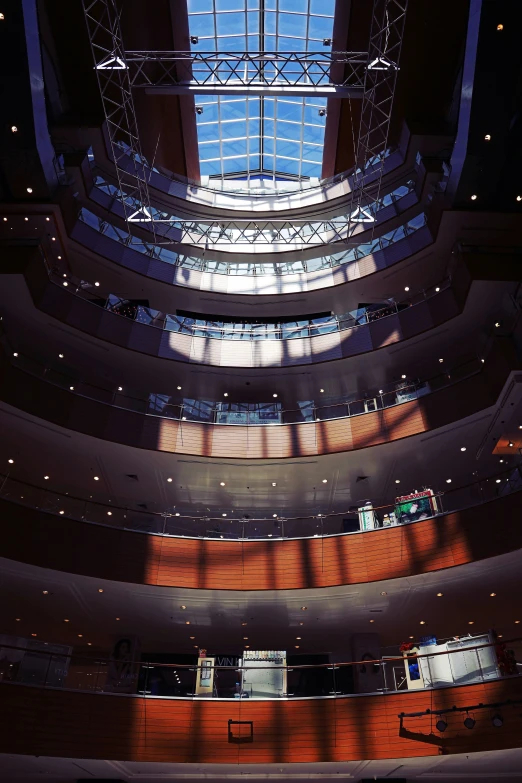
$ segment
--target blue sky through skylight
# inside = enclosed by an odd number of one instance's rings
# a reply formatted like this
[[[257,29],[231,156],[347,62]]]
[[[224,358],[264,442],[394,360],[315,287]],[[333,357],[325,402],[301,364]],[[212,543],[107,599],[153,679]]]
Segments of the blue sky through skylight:
[[[207,96],[196,96],[196,105],[203,107],[203,113],[197,116],[198,141],[202,176],[226,177],[231,175],[259,177],[260,171],[273,178],[299,178],[320,177],[324,140],[325,116],[319,116],[320,109],[326,108],[326,98],[307,97]],[[200,42],[191,45],[193,51],[278,51],[283,52],[328,51],[332,47],[323,45],[323,39],[332,37],[335,0],[188,0],[190,36],[198,36]]]

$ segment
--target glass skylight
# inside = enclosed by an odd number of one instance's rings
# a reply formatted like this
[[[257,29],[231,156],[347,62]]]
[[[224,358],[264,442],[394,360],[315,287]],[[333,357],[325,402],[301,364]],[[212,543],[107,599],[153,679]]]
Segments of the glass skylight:
[[[212,178],[263,179],[265,186],[270,178],[274,184],[278,180],[320,178],[324,140],[326,98],[306,97],[206,96],[196,96],[196,105],[202,109],[197,121],[201,174]],[[190,35],[198,37],[198,43],[191,45],[193,51],[244,52],[270,51],[291,52],[330,51],[332,46],[323,42],[332,38],[335,0],[188,0]]]

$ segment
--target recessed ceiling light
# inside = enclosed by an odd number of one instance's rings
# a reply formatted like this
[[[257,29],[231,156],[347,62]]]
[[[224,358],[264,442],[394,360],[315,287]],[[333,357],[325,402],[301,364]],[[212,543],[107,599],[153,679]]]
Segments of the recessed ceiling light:
[[[370,623],[374,623],[375,622],[374,619],[370,619],[369,621]]]
[[[501,479],[496,479],[496,483],[501,483]]]
[[[111,513],[113,512],[109,511],[108,510],[107,515],[111,516],[113,514]]]
[[[407,292],[410,290],[409,286],[405,286],[404,290]]]
[[[474,623],[474,621],[468,621],[468,622],[469,625],[473,625]]]
[[[30,218],[26,217],[25,216],[24,221],[28,221],[29,219]]]
[[[93,477],[95,481],[98,481],[99,479],[99,477],[97,476],[95,476]]]
[[[120,617],[116,617],[115,619],[116,621],[120,621]]]
[[[74,386],[71,386],[69,387],[72,392],[74,390]]]
[[[15,619],[16,622],[20,622],[21,620],[21,618],[15,618]]]
[[[189,636],[190,640],[194,640],[195,638],[195,636],[190,636],[190,638]]]
[[[437,595],[437,597],[442,597],[443,595],[443,593],[442,592],[438,592]]]
[[[278,396],[278,394],[277,393],[273,393],[273,398],[277,398]]]
[[[103,588],[99,588],[98,591],[99,593],[103,593],[104,591],[104,589]]]
[[[14,357],[18,357],[18,352],[14,352],[13,355]]]
[[[52,241],[56,241],[56,238],[55,237],[51,237]]]
[[[397,478],[395,481],[396,484],[399,484],[400,482],[399,478],[398,480]]]
[[[425,621],[420,621],[420,624],[423,625],[425,624]]]
[[[513,447],[514,445],[514,443],[510,441],[508,444],[509,447]]]
[[[60,510],[59,513],[61,515],[63,515],[65,513],[64,510]]]
[[[475,194],[471,195],[471,200],[475,201],[476,199],[477,201],[477,196],[478,195]]]
[[[43,595],[48,595],[49,591],[48,590],[44,590],[42,591]]]
[[[304,623],[302,620],[300,623],[299,621],[299,626],[303,626],[304,624]]]
[[[58,355],[60,359],[63,359],[64,358],[64,354],[62,353],[61,353]]]
[[[412,640],[414,639],[414,636],[409,636],[409,639]]]
[[[500,327],[500,322],[495,322],[494,326],[497,328]]]
[[[227,391],[226,393],[225,391],[224,396],[224,397],[228,397],[229,396]]]
[[[461,452],[465,452],[466,451],[466,447],[461,447]]]
[[[402,379],[406,379],[406,375],[404,374],[402,374],[401,377]]]
[[[220,482],[220,486],[224,487],[225,486],[225,482],[221,481],[223,482]]]
[[[119,386],[118,387],[118,391],[123,391],[123,387]]]
[[[517,195],[516,198],[517,202],[518,202],[522,201],[522,197],[521,195]]]
[[[83,638],[83,634],[78,634],[78,638]]]
[[[180,605],[180,609],[185,610],[186,610],[186,605]]]
[[[447,478],[446,483],[451,483],[452,481],[452,479],[448,479]]]
[[[243,626],[247,626],[247,622],[243,622],[242,621],[241,626],[245,627]]]
[[[34,190],[30,187],[29,187],[26,189],[29,194],[31,194],[33,191]]]
[[[181,390],[182,388],[179,384],[177,387],[177,390]]]
[[[44,480],[49,480],[49,476],[47,475],[45,475],[44,478]]]
[[[439,361],[439,363],[443,363],[444,359],[442,358],[440,358]]]
[[[12,127],[11,125],[11,131],[12,133],[16,133],[18,130],[17,126],[13,125]]]
[[[328,481],[327,479],[323,479],[322,482],[323,483],[327,483]]]
[[[180,512],[175,512],[175,516],[178,517],[180,516]]]
[[[324,389],[322,388],[318,391],[320,391],[320,393],[324,393]]]
[[[248,640],[248,637],[243,637],[243,640],[246,641]]]
[[[251,647],[249,645],[245,645],[245,649],[249,649]]]
[[[484,138],[486,141],[490,141],[491,140],[491,136],[490,134],[486,134]]]
[[[64,619],[65,624],[66,623],[69,623],[69,619],[65,618],[67,619]]]
[[[490,593],[490,597],[496,597],[497,594],[495,592],[491,592],[493,593]]]
[[[378,393],[381,394],[383,394],[383,390],[381,388]]]
[[[66,281],[64,281],[63,284],[64,287],[67,287],[68,286],[68,282]]]
[[[299,649],[301,647],[299,645],[295,645],[295,649]]]
[[[522,621],[518,620],[513,621],[516,623],[514,624],[520,624],[520,622]]]
[[[37,635],[37,633],[32,633],[31,635],[32,637],[36,637]]]
[[[99,287],[100,285],[101,284],[97,281],[95,281],[94,285],[96,286],[94,287]]]
[[[436,287],[435,290],[435,292],[440,292],[440,287]]]
[[[14,460],[10,458],[9,460],[8,458],[8,463],[10,464],[14,464]]]
[[[302,606],[301,609],[302,611],[306,611],[307,609],[307,607],[306,606]]]
[[[272,518],[277,518],[278,515],[276,514],[271,515],[274,517]]]
[[[496,29],[498,30],[496,31],[502,31],[504,28],[503,24],[499,23],[501,24],[498,24]]]
[[[168,479],[167,477],[167,482],[170,483],[172,483],[173,480],[170,476]]]
[[[222,513],[222,517],[226,517],[228,515],[226,513]]]
[[[92,643],[91,642],[87,642],[87,646],[92,646]]]

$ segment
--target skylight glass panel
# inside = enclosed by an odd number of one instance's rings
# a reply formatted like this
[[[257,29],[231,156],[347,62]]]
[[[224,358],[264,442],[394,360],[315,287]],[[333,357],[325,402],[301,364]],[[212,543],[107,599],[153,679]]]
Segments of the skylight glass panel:
[[[248,179],[271,178],[274,184],[279,179],[297,179],[320,178],[324,140],[326,98],[305,97],[199,96],[195,99],[200,111],[197,115],[197,124],[201,174],[212,177]],[[188,0],[189,24],[190,35],[198,37],[198,43],[192,45],[193,51],[242,52],[272,51],[285,52],[327,51],[330,47],[324,45],[324,40],[332,37],[335,0]]]

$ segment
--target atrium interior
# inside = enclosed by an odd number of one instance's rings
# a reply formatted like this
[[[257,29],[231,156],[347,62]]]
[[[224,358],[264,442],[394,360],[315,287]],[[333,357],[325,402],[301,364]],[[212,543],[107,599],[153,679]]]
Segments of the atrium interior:
[[[1,0],[0,259],[0,782],[163,781],[324,781],[522,781],[522,70],[522,3],[512,0]]]

